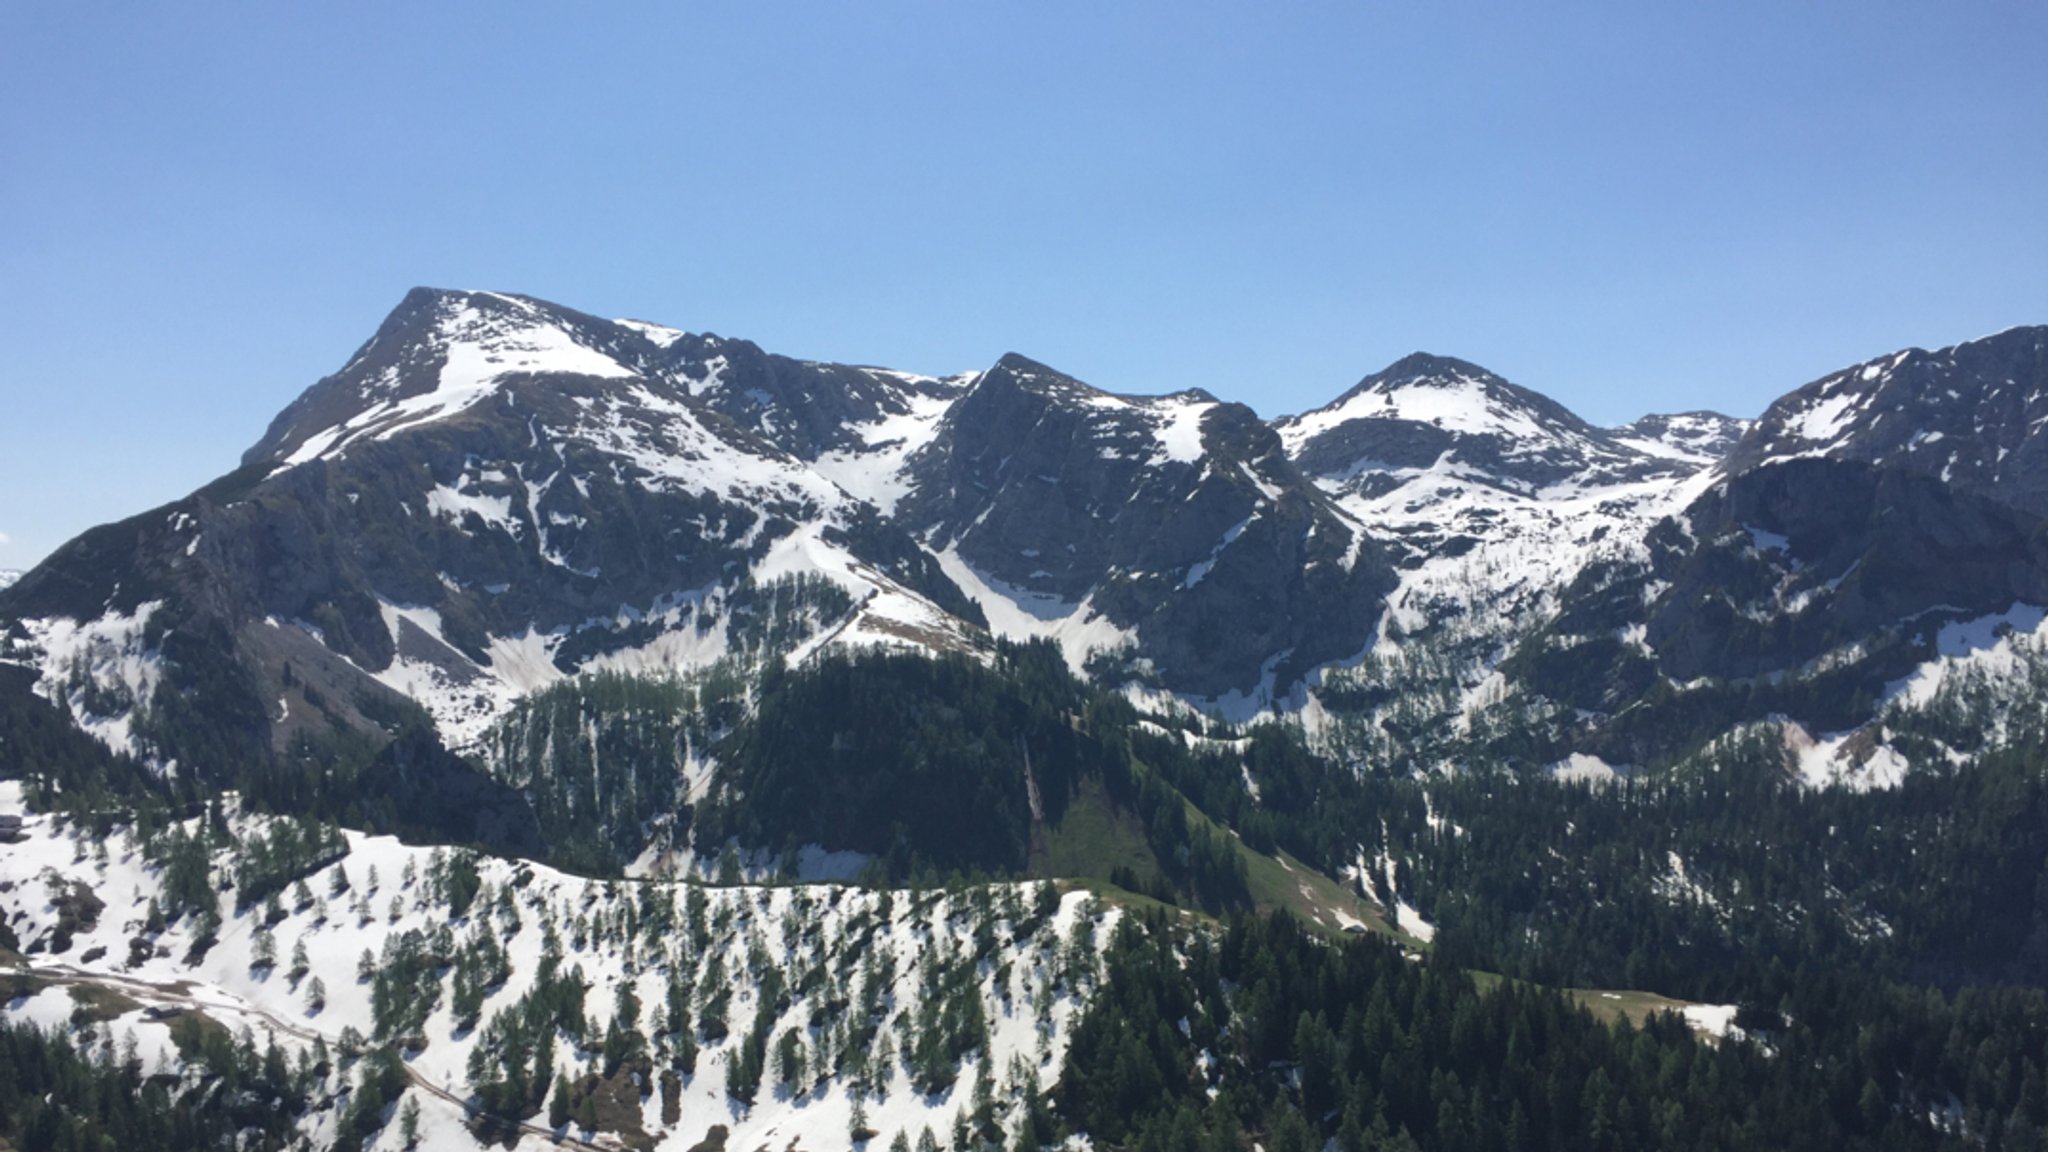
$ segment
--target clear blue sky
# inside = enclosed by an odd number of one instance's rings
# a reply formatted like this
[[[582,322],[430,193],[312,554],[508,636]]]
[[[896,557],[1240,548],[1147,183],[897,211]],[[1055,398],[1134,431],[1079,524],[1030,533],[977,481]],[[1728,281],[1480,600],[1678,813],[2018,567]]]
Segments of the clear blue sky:
[[[2048,317],[2048,5],[2015,3],[1420,4],[856,3],[82,5],[26,2],[0,6],[0,568],[26,566],[84,527],[161,503],[230,468],[279,407],[350,354],[411,285],[496,288],[758,341],[774,351],[940,372],[978,368],[1013,348],[1120,392],[1203,387],[1272,415],[1314,406],[1401,354],[1420,348],[1479,361],[1606,424],[1655,411],[1709,406],[1744,415],[1828,369],[1908,344],[1937,345]]]

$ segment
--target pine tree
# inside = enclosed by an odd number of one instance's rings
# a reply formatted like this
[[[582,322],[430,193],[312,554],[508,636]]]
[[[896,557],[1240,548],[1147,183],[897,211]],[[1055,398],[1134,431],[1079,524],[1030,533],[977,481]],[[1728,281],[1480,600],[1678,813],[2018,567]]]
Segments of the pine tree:
[[[554,1086],[549,1105],[548,1124],[550,1128],[559,1130],[569,1123],[571,1112],[570,1087],[566,1075],[558,1074],[554,1081]]]
[[[551,1022],[545,1025],[535,1047],[533,1058],[531,1084],[544,1091],[555,1077],[554,1054],[556,1040],[554,1027]]]
[[[858,1145],[872,1140],[879,1134],[870,1127],[868,1114],[863,1101],[856,1096],[849,1122],[849,1139]],[[900,1131],[897,1139],[902,1139]]]
[[[416,1097],[408,1095],[399,1115],[401,1137],[405,1148],[410,1149],[418,1145],[420,1138],[420,1107]]]
[[[793,1027],[785,1032],[778,1043],[776,1069],[779,1082],[794,1094],[800,1093],[805,1073],[806,1061],[802,1034]]]

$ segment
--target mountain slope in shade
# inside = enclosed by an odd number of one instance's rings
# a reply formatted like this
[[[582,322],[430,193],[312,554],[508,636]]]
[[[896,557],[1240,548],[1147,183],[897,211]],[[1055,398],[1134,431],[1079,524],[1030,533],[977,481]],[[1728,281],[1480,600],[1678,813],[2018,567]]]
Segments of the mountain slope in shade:
[[[1833,373],[1782,397],[1773,404],[1729,456],[1728,471],[1737,475],[1776,462],[1810,457],[1867,463],[1939,477],[1947,485],[2037,513],[2048,512],[2048,446],[2036,432],[2048,418],[2048,325],[2017,328],[1931,352],[1912,348]]]
[[[1812,779],[1857,773],[1886,751],[1881,730],[1849,745],[1843,739],[1901,700],[1902,685],[1941,675],[1943,634],[1974,621],[2039,618],[2030,606],[2048,605],[2048,530],[2037,468],[2044,449],[2034,407],[2048,391],[2043,329],[2019,329],[1933,353],[1908,350],[1830,375],[1780,399],[1743,438],[1683,514],[1656,526],[1636,559],[1583,570],[1561,598],[1559,613],[1513,663],[1529,689],[1612,723],[1588,724],[1579,741],[1622,763],[1655,759],[1715,724],[1754,721],[1785,724],[1789,751]],[[1858,759],[1815,766],[1815,743]],[[1632,705],[1675,695],[1650,709]]]
[[[1389,573],[1379,550],[1292,467],[1277,436],[1243,405],[1221,403],[1199,391],[1145,398],[1107,394],[1014,353],[980,376],[943,418],[930,444],[909,459],[910,488],[897,517],[933,550],[1001,632],[1057,637],[1078,667],[1088,649],[1109,643],[1174,689],[1210,698],[1236,693],[1270,701],[1312,667],[1356,654],[1370,641]]]

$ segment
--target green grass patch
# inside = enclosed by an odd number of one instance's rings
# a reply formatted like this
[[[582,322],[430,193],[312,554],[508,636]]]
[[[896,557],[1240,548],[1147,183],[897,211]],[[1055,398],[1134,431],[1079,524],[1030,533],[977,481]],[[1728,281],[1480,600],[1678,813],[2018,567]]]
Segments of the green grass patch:
[[[189,1062],[202,1059],[209,1045],[232,1044],[233,1035],[223,1024],[199,1011],[185,1008],[166,1014],[163,1021],[169,1025],[172,1041],[182,1059]]]
[[[121,992],[103,985],[80,983],[72,983],[67,990],[74,1004],[73,1024],[104,1023],[141,1008],[139,1002]]]
[[[1139,913],[1164,912],[1190,918],[1206,920],[1212,919],[1202,912],[1167,904],[1151,896],[1130,891],[1101,878],[1091,877],[1064,877],[1055,881],[1056,889],[1062,893],[1074,891],[1086,891],[1108,905]]]
[[[1629,990],[1567,989],[1567,994],[1605,1023],[1624,1018],[1637,1027],[1644,1025],[1650,1017],[1662,1012],[1682,1013],[1692,1002],[1675,999],[1648,992]]]
[[[1033,831],[1030,862],[1032,876],[1065,879],[1106,879],[1120,869],[1128,869],[1144,882],[1165,884],[1164,874],[1135,815],[1115,806],[1099,778],[1084,778],[1057,825],[1041,825]]]

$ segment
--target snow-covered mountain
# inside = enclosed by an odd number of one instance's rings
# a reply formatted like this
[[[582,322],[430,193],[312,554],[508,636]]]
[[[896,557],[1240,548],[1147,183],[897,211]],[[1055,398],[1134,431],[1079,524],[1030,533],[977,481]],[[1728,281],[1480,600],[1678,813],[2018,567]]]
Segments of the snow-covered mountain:
[[[352,357],[283,410],[234,473],[180,501],[74,540],[8,594],[6,644],[41,670],[40,690],[118,748],[167,767],[225,741],[251,760],[334,725],[376,728],[402,697],[424,707],[451,744],[471,743],[520,696],[579,671],[688,672],[726,661],[797,660],[825,645],[889,644],[971,651],[996,635],[1056,637],[1074,667],[1107,652],[1168,690],[1266,700],[1318,663],[1354,655],[1370,641],[1388,575],[1378,551],[1294,470],[1273,433],[1247,409],[1198,396],[1115,398],[1018,357],[950,379],[775,357],[746,342],[589,315],[524,296],[417,289]],[[183,735],[146,706],[166,681],[183,691],[204,677],[233,721]],[[1234,610],[1243,627],[1220,633],[1208,621]]]
[[[0,590],[10,586],[19,580],[23,573],[19,570],[11,569],[0,569]]]
[[[830,477],[719,411],[717,341],[669,339],[643,325],[609,322],[520,296],[415,290],[339,372],[318,382],[280,415],[237,472],[185,500],[75,540],[10,592],[16,646],[38,653],[46,695],[67,697],[81,716],[128,708],[154,690],[153,668],[190,671],[200,645],[208,662],[247,670],[220,685],[235,696],[235,740],[252,753],[332,723],[363,724],[388,692],[423,703],[451,742],[469,741],[518,695],[582,669],[681,670],[751,653],[770,635],[785,649],[815,638],[971,647],[971,609],[931,560]],[[126,748],[162,764],[179,758],[179,740],[124,729]],[[810,365],[783,374],[869,379],[858,371]],[[167,659],[160,633],[173,630],[189,650],[183,659]]]
[[[1704,465],[1714,464],[1725,458],[1749,428],[1752,422],[1708,411],[1694,411],[1667,415],[1650,415],[1612,430],[1614,439],[1623,446],[1654,456],[1674,458]]]
[[[1382,489],[1405,472],[1433,467],[1449,458],[1467,469],[1484,473],[1493,484],[1532,493],[1559,483],[1589,484],[1624,481],[1669,470],[1658,462],[1679,455],[1674,451],[1646,451],[1613,432],[1592,426],[1552,400],[1465,361],[1418,352],[1365,379],[1327,406],[1275,422],[1291,454],[1305,471],[1322,478],[1343,478],[1358,490]],[[1723,417],[1694,414],[1708,428]],[[1648,418],[1664,429],[1675,418]],[[1630,426],[1636,437],[1659,435]]]
[[[1845,764],[1814,765],[1816,745],[1855,753],[1854,772],[1883,750],[1880,735],[1846,741],[1901,697],[1902,684],[1937,680],[1960,652],[1948,636],[1989,630],[2002,621],[2038,626],[2038,605],[2048,604],[2048,557],[2037,464],[2044,450],[2033,408],[2048,390],[2043,328],[2023,328],[1938,351],[1908,350],[1824,377],[1778,400],[1674,516],[1655,525],[1634,558],[1581,570],[1561,597],[1558,611],[1517,656],[1523,685],[1580,715],[1576,742],[1630,764],[1656,759],[1720,726],[1763,721],[1785,728],[1790,752],[1813,778],[1842,773]]]
[[[1433,634],[1450,625],[1480,634],[1465,659],[1478,679],[1513,635],[1549,614],[1556,591],[1595,558],[1637,555],[1651,526],[1682,509],[1706,488],[1714,465],[1745,424],[1708,412],[1646,417],[1621,429],[1599,429],[1547,398],[1464,361],[1417,352],[1370,376],[1328,406],[1275,422],[1293,457],[1357,524],[1395,547],[1400,583],[1389,596],[1388,639]]]
[[[2031,525],[2048,495],[2036,428],[2048,414],[2040,327],[1930,353],[1910,350],[1834,374],[1785,396],[1756,424],[1706,411],[1654,416],[1606,429],[1473,363],[1417,353],[1365,378],[1325,407],[1270,422],[1198,390],[1148,398],[1103,391],[1015,353],[982,370],[941,377],[780,357],[745,341],[593,316],[525,296],[416,289],[353,357],[283,410],[236,471],[185,499],[76,539],[0,596],[0,656],[35,666],[41,695],[64,701],[77,725],[155,765],[229,774],[334,725],[375,732],[417,703],[452,746],[467,746],[533,690],[587,671],[689,673],[799,661],[835,645],[981,652],[995,636],[1054,640],[1072,667],[1238,715],[1369,698],[1411,711],[1420,668],[1436,668],[1428,709],[1452,735],[1502,701],[1583,719],[1552,748],[1571,752],[1653,686],[1784,675],[1825,659],[1902,674],[1922,646],[1902,620],[1952,621],[2048,600]]]

